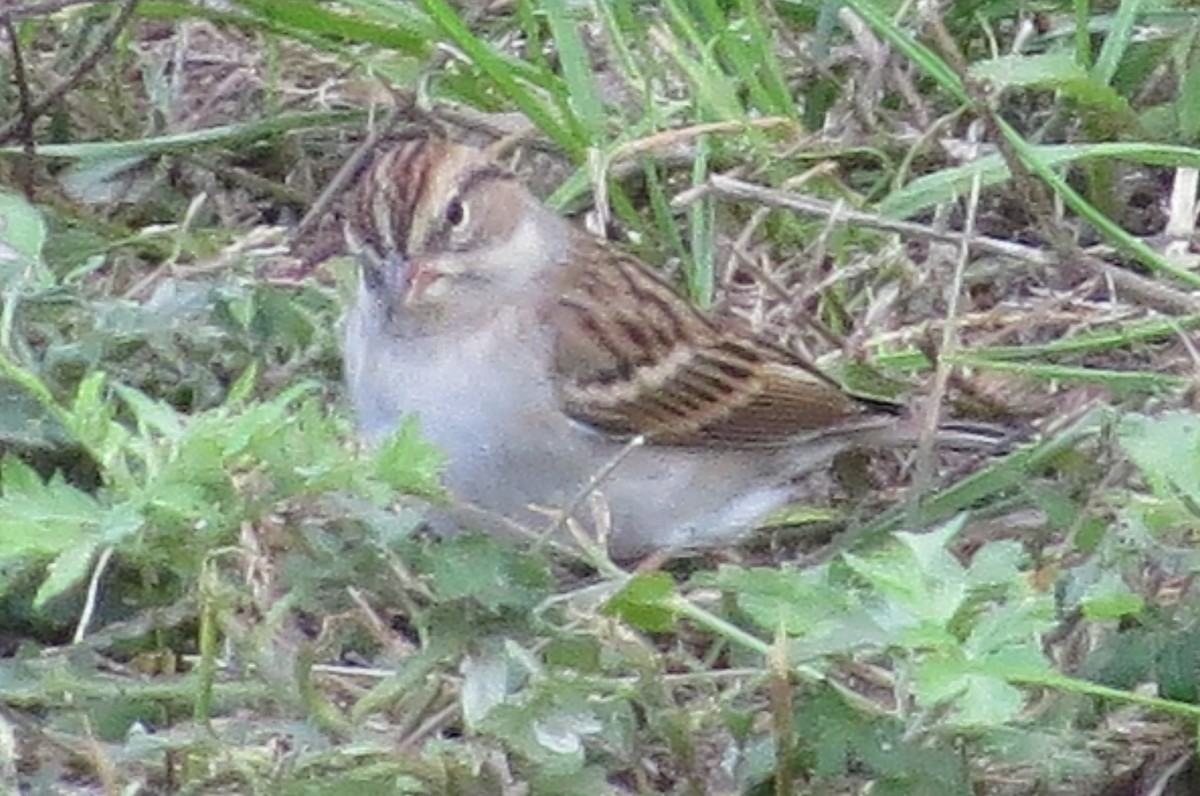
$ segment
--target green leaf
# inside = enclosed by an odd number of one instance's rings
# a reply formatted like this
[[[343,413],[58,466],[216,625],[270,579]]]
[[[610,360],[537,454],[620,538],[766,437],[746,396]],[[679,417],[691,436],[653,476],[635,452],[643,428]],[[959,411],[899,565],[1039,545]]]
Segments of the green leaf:
[[[817,780],[807,792],[816,793],[840,793],[847,774],[872,780],[871,794],[922,796],[959,796],[972,791],[967,783],[965,757],[950,744],[931,744],[925,734],[906,732],[904,725],[890,716],[862,710],[847,704],[844,696],[827,687],[813,695],[797,700],[793,719],[796,732],[812,750],[814,760],[813,773],[820,779],[839,778],[827,784]]]
[[[1134,30],[1141,12],[1144,0],[1121,0],[1113,16],[1096,61],[1092,69],[1092,73],[1098,81],[1107,85],[1111,83],[1133,39]]]
[[[691,256],[686,274],[688,295],[700,308],[707,308],[711,305],[715,286],[716,250],[715,238],[716,232],[715,200],[710,196],[703,196],[688,209],[691,240]],[[699,136],[696,140],[692,174],[693,184],[698,188],[706,184],[708,180],[710,149],[708,136]]]
[[[1021,691],[1008,683],[1001,677],[982,671],[960,656],[942,654],[929,656],[920,662],[915,673],[915,693],[919,701],[927,708],[945,705],[951,708],[954,723],[969,726],[998,726],[1015,719],[1021,710],[1025,698]]]
[[[1034,54],[1009,54],[976,62],[971,65],[969,73],[974,79],[987,81],[999,87],[1056,87],[1067,82],[1087,78],[1087,73],[1070,52],[1060,50]]]
[[[312,0],[237,0],[237,4],[253,11],[277,26],[282,25],[315,34],[321,37],[393,48],[420,57],[427,56],[432,43],[431,31],[427,26],[417,30],[396,25],[384,26],[362,21],[339,13]]]
[[[140,429],[156,431],[172,441],[177,441],[184,436],[184,426],[179,413],[165,401],[153,399],[135,388],[121,384],[114,384],[113,388],[131,409]]]
[[[537,557],[516,549],[510,543],[482,534],[464,534],[446,540],[431,548],[429,564],[432,586],[442,601],[471,598],[493,612],[503,609],[531,609],[548,595],[553,584],[553,579],[544,561]]]
[[[131,196],[143,196],[149,193],[149,179],[140,167],[146,162],[145,156],[133,155],[124,157],[81,159],[62,171],[57,177],[62,188],[74,202],[90,204],[113,204],[123,201],[128,201]]]
[[[113,420],[115,408],[106,398],[107,375],[102,371],[95,371],[88,374],[78,386],[69,414],[73,431],[83,445],[102,461],[109,462],[124,451],[124,443],[129,437],[128,429]]]
[[[503,703],[508,693],[508,684],[510,673],[509,658],[502,644],[495,643],[481,645],[485,648],[480,653],[467,655],[460,666],[463,679],[460,694],[463,717],[469,729],[476,729],[494,707]]]
[[[198,467],[191,466],[170,471],[165,477],[155,479],[144,488],[139,496],[147,508],[163,512],[178,522],[191,522],[205,517],[214,509],[212,492],[204,488],[207,474],[201,473]],[[211,463],[210,473],[216,470],[220,463],[215,458]],[[176,475],[182,476],[180,480],[173,480]],[[194,479],[198,483],[191,483]]]
[[[223,439],[222,456],[227,460],[245,453],[260,453],[253,448],[263,440],[281,433],[291,425],[297,414],[296,404],[301,397],[315,388],[313,384],[305,382],[293,386],[269,401],[252,405],[241,411],[231,411],[227,408],[204,416],[211,430],[216,432],[216,438]]]
[[[916,694],[923,703],[930,706],[952,699],[966,688],[965,678],[969,675],[968,662],[965,657],[956,652],[940,652],[926,656],[919,664],[916,670]]]
[[[1195,502],[1200,501],[1200,418],[1189,412],[1170,412],[1154,418],[1133,414],[1122,419],[1116,434],[1121,445],[1159,495],[1169,497],[1178,491]]]
[[[225,405],[229,406],[240,405],[250,400],[254,389],[257,385],[259,372],[257,363],[252,363],[241,375],[230,389],[226,398]]]
[[[446,461],[445,454],[436,446],[424,440],[420,433],[419,420],[414,414],[403,418],[395,432],[381,445],[375,457],[375,473],[378,478],[395,489],[408,494],[436,497],[442,494],[439,478]]]
[[[344,0],[338,4],[356,10],[361,16],[372,19],[383,29],[391,31],[402,31],[420,40],[423,50],[413,52],[414,55],[424,51],[427,55],[429,45],[437,39],[437,29],[428,16],[422,14],[409,4],[400,4],[390,0]],[[395,46],[384,42],[360,38],[356,40],[383,46]]]
[[[536,794],[560,796],[591,796],[595,794],[612,793],[611,774],[603,765],[589,765],[576,772],[562,773],[552,770],[539,769],[533,779],[531,793]]]
[[[580,35],[578,21],[573,18],[566,0],[543,0],[542,5],[557,48],[562,74],[568,90],[568,103],[588,134],[590,144],[596,147],[603,144],[607,123],[602,102],[595,84],[594,73],[587,50]]]
[[[609,615],[616,616],[632,626],[651,632],[667,632],[674,628],[676,613],[673,603],[675,596],[675,583],[669,574],[660,572],[634,576],[605,606],[604,612]]]
[[[1175,104],[1178,118],[1178,134],[1183,141],[1189,142],[1195,142],[1200,133],[1200,58],[1184,74],[1180,83],[1178,99]]]
[[[84,580],[88,574],[92,560],[99,546],[96,542],[86,542],[69,548],[60,553],[49,565],[47,576],[38,588],[33,603],[33,607],[40,610],[50,600],[65,592]]]
[[[499,53],[492,45],[473,34],[454,5],[446,0],[419,0],[421,7],[437,25],[441,36],[459,48],[541,131],[578,160],[582,160],[585,143],[551,111],[551,106],[544,98],[530,89],[518,76],[532,77],[528,65]],[[562,96],[565,92],[562,82],[553,74],[545,74],[545,88],[553,95]]]
[[[922,572],[935,576],[962,577],[962,568],[956,558],[948,552],[947,546],[951,540],[961,532],[966,523],[966,515],[960,515],[954,519],[933,530],[918,533],[904,532],[897,532],[895,536],[897,540],[906,546],[914,553],[916,562]]]
[[[1160,694],[1167,699],[1188,702],[1194,704],[1200,699],[1200,635],[1194,627],[1185,632],[1168,634],[1157,654],[1156,663]]]
[[[955,703],[954,723],[965,726],[990,727],[998,726],[1014,720],[1018,717],[1025,700],[1023,693],[1017,688],[997,678],[974,675],[966,678],[966,687]]]
[[[1071,53],[1064,51],[1054,51],[1045,53],[1028,55],[1007,55],[975,64],[971,67],[970,74],[1003,87],[1025,87],[1054,89],[1089,111],[1104,113],[1121,120],[1125,126],[1131,126],[1136,120],[1127,100],[1100,78],[1090,74],[1079,65]]]
[[[1024,680],[1044,679],[1051,672],[1051,665],[1041,648],[1041,638],[1037,637],[996,649],[977,659],[974,665],[976,671],[1007,680],[1017,678]],[[1048,630],[1054,624],[1048,620],[1043,627]],[[967,652],[974,651],[968,647]]]
[[[1022,544],[1015,540],[1003,540],[986,544],[972,556],[967,575],[968,584],[972,588],[993,585],[1001,586],[1021,583],[1024,576],[1021,569],[1021,563],[1027,558]]]
[[[696,93],[695,102],[701,110],[700,116],[705,120],[744,121],[748,117],[740,100],[738,83],[718,66],[708,48],[701,47],[703,54],[701,60],[692,56],[676,34],[676,29],[661,27],[652,30],[653,42],[664,52],[687,77]],[[687,15],[677,0],[671,0],[667,3],[679,32],[695,42],[699,37],[687,22]]]
[[[110,140],[38,145],[38,157],[66,159],[116,158],[140,155],[149,156],[177,153],[191,153],[205,146],[222,146],[231,150],[244,149],[246,144],[270,138],[284,133],[310,129],[329,129],[344,125],[356,125],[365,122],[367,111],[316,111],[274,114],[257,121],[224,125],[177,133],[129,140]],[[2,146],[0,154],[23,155],[23,146]]]
[[[1141,614],[1145,606],[1144,598],[1132,591],[1117,571],[1110,570],[1102,573],[1097,581],[1090,584],[1082,600],[1082,609],[1085,617],[1092,620],[1117,620],[1128,616],[1137,617]]]
[[[790,636],[821,635],[836,629],[842,618],[848,602],[845,590],[831,586],[827,581],[827,572],[823,569],[798,570],[790,567],[770,568],[746,568],[722,566],[714,583],[722,589],[735,595],[740,608],[765,631],[773,633],[781,629]]]
[[[118,545],[141,530],[145,524],[145,519],[136,506],[130,503],[123,503],[110,507],[99,521],[99,540],[106,545]]]
[[[861,557],[850,553],[844,554],[845,561],[858,575],[864,578],[890,602],[914,619],[916,624],[928,622],[936,626],[945,626],[957,611],[967,593],[965,572],[960,564],[945,548],[947,541],[963,526],[961,519],[945,524],[940,530],[919,534],[900,532],[895,534],[898,544],[870,557]]]
[[[14,275],[28,273],[31,268],[44,277],[49,277],[41,272],[42,252],[46,236],[45,223],[40,212],[19,194],[0,191],[0,285],[12,285]]]
[[[29,448],[47,449],[65,445],[73,441],[68,431],[38,399],[21,385],[11,381],[0,379],[0,446],[8,444]]]
[[[1161,645],[1161,638],[1156,634],[1140,627],[1133,627],[1103,638],[1087,656],[1081,673],[1083,677],[1109,687],[1128,690],[1152,677],[1152,670]]]
[[[570,669],[582,672],[598,673],[600,669],[603,644],[599,639],[591,637],[567,636],[550,640],[544,650],[544,656],[547,666]]]
[[[57,475],[45,484],[34,470],[13,456],[5,456],[0,463],[0,485],[4,489],[0,499],[0,559],[27,554],[56,554],[87,539],[87,529],[95,527],[103,513],[97,501],[89,495],[67,484]]]
[[[1001,183],[1011,177],[1003,158],[998,155],[988,155],[960,167],[945,169],[915,179],[899,190],[892,193],[879,205],[880,212],[893,218],[907,218],[936,205],[966,195],[977,175],[983,188]],[[1091,144],[1072,144],[1029,146],[1029,153],[1047,167],[1060,167],[1093,159],[1103,160],[1116,159],[1169,167],[1187,166],[1200,168],[1200,151],[1186,147],[1138,142],[1106,142]]]
[[[19,494],[30,494],[43,487],[43,483],[38,473],[18,458],[6,456],[0,463],[0,486],[3,490],[3,497]]]
[[[978,658],[983,658],[1014,648],[1023,648],[1053,628],[1056,617],[1053,597],[1045,594],[1032,594],[1021,597],[1015,597],[999,604],[993,604],[974,621],[963,647],[966,653]]]

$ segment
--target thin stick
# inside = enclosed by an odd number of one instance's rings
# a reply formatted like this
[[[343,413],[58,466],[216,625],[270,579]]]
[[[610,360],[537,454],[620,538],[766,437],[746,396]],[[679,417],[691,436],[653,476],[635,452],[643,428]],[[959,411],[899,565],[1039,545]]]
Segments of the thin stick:
[[[934,456],[940,413],[950,376],[951,362],[959,344],[958,324],[959,306],[963,290],[964,276],[970,256],[970,244],[975,227],[981,188],[981,180],[978,174],[972,182],[951,285],[947,293],[947,306],[933,382],[918,441],[913,487],[909,501],[910,525],[916,525],[922,496],[928,491],[933,482]]]
[[[1069,261],[1113,282],[1148,307],[1171,313],[1200,313],[1200,299],[1124,268],[1107,263],[1097,256],[1103,248],[1069,255]],[[834,217],[836,204],[799,194],[752,184],[728,176],[713,174],[701,191],[710,190],[729,199],[753,202],[822,218]],[[964,240],[961,232],[938,230],[922,224],[885,218],[877,214],[837,207],[836,216],[839,222],[894,232],[905,236],[958,244]],[[1058,254],[1003,240],[980,236],[972,236],[966,241],[972,251],[984,252],[1040,266],[1057,266],[1064,262]],[[682,192],[672,204],[678,207],[698,198],[699,190]]]
[[[300,239],[324,216],[330,206],[352,178],[356,175],[361,167],[377,148],[380,141],[394,129],[401,117],[411,109],[397,104],[381,125],[375,128],[342,165],[313,202],[293,232],[293,239]]]
[[[84,607],[73,638],[73,644],[80,644],[84,639],[96,608],[100,581],[113,553],[113,547],[106,547],[101,553],[92,572],[87,591]]]
[[[112,48],[117,38],[128,22],[140,0],[125,0],[96,45],[76,66],[71,74],[51,89],[35,104],[29,110],[28,116],[22,115],[0,127],[0,142],[6,141],[25,124],[30,124],[79,83],[100,61]]]
[[[535,551],[541,548],[542,544],[563,528],[567,521],[580,507],[583,503],[633,450],[645,444],[646,440],[645,435],[639,434],[622,447],[620,451],[592,475],[587,482],[564,508],[561,514],[540,534],[534,546]]]
[[[34,196],[33,166],[34,144],[33,133],[34,119],[27,75],[16,29],[11,18],[5,17],[0,20],[10,40],[10,45],[13,61],[13,75],[18,91],[18,115],[14,131],[18,139],[24,143],[25,155],[18,160],[15,176],[26,198],[32,200]]]

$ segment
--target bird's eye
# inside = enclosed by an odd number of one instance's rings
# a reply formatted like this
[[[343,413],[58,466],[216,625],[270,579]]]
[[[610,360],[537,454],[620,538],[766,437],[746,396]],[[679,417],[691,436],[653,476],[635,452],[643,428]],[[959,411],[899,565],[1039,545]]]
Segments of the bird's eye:
[[[467,216],[466,209],[462,201],[456,198],[450,201],[447,206],[445,212],[445,220],[448,225],[453,228],[461,226],[465,221]]]

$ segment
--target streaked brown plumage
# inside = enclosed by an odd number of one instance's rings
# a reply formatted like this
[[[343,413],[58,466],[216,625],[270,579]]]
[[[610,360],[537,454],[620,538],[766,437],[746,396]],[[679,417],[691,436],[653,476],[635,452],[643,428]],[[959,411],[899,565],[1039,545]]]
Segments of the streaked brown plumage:
[[[912,442],[892,407],[853,398],[806,361],[735,326],[716,322],[700,313],[646,265],[568,223],[538,203],[517,179],[478,150],[434,139],[416,138],[378,155],[361,181],[347,215],[346,238],[364,268],[359,299],[348,315],[345,344],[348,382],[364,432],[374,439],[393,429],[403,413],[417,412],[427,434],[450,453],[449,486],[483,511],[467,521],[492,526],[488,514],[540,528],[545,514],[526,506],[559,508],[631,438],[642,435],[647,445],[631,452],[601,487],[612,508],[616,553],[726,542],[787,500],[789,479],[851,446]]]
[[[739,330],[724,330],[694,309],[646,266],[577,229],[570,240],[574,258],[591,266],[572,269],[553,310],[556,335],[554,365],[564,412],[607,433],[625,437],[643,434],[655,444],[785,447],[796,434],[819,430],[862,414],[865,405],[849,397],[823,374],[789,352]]]

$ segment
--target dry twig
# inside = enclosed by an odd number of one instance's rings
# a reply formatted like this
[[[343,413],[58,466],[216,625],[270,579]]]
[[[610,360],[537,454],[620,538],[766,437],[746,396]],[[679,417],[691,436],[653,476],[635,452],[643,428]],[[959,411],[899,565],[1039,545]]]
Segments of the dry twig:
[[[73,72],[52,88],[35,104],[24,109],[23,113],[0,128],[0,142],[10,140],[15,133],[23,129],[31,130],[35,121],[83,79],[113,47],[117,38],[130,20],[139,0],[124,0],[95,46],[76,66]]]
[[[968,241],[971,250],[1000,256],[1040,266],[1060,265],[1066,262],[1081,266],[1096,275],[1110,280],[1145,306],[1171,314],[1191,314],[1200,312],[1200,298],[1129,270],[1106,262],[1094,254],[1083,251],[1068,253],[1064,262],[1063,256],[1013,242],[982,236],[971,236]],[[711,190],[725,198],[762,204],[808,215],[827,218],[836,217],[839,222],[869,227],[910,237],[958,244],[962,239],[962,232],[939,230],[923,224],[886,218],[876,214],[839,207],[834,203],[786,191],[764,187],[714,173],[702,190]],[[695,192],[686,192],[675,199],[677,207],[695,199]]]

